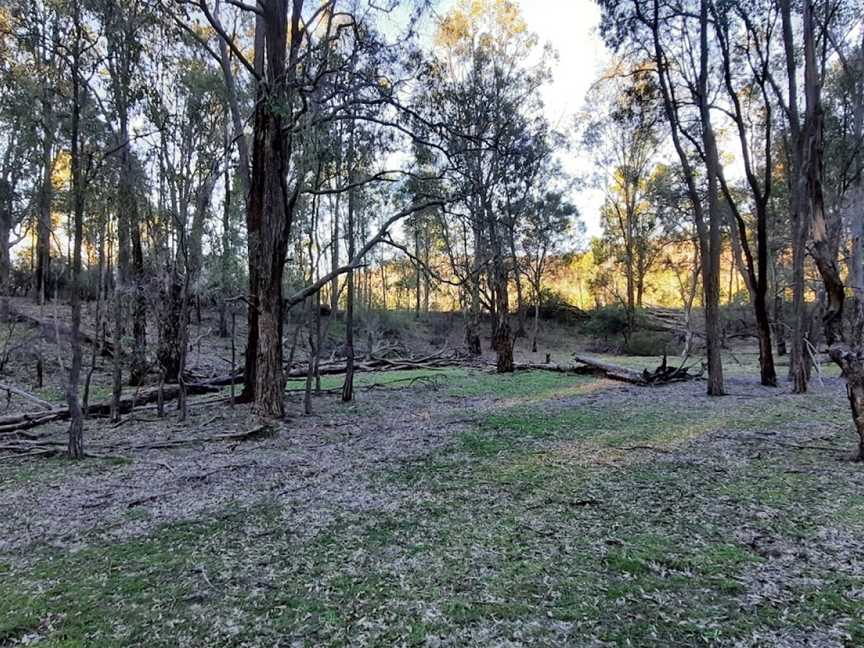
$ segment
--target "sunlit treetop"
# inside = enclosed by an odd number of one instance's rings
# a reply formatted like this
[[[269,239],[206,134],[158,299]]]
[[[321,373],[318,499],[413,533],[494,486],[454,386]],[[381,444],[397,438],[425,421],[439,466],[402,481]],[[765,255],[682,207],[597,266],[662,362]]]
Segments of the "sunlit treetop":
[[[521,42],[522,46],[530,48],[536,43],[536,37],[531,35],[517,5],[510,0],[461,0],[440,22],[435,42],[440,46],[451,50],[460,55],[465,55],[477,49],[490,49],[504,47]]]

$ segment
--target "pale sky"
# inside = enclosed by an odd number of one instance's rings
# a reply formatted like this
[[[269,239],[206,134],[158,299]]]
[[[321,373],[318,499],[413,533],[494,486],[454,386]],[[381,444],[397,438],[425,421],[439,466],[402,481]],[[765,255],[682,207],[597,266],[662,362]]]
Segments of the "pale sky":
[[[552,83],[544,89],[543,96],[548,119],[560,131],[568,136],[572,134],[574,117],[582,108],[587,91],[593,82],[598,79],[609,58],[609,53],[597,32],[601,11],[594,0],[516,0],[530,31],[537,35],[541,43],[549,43],[558,52],[558,60],[550,65],[553,77]],[[586,188],[571,196],[571,201],[578,207],[586,228],[586,240],[601,233],[599,223],[599,210],[602,203],[600,191]],[[591,161],[574,151],[563,157],[566,170],[573,174],[585,173]],[[456,0],[438,0],[436,14],[444,16]]]
[[[547,114],[553,125],[566,134],[571,134],[574,115],[582,109],[585,96],[590,86],[599,76],[609,59],[609,53],[597,32],[600,19],[600,9],[594,0],[518,0],[524,17],[531,31],[537,34],[542,42],[549,42],[559,55],[559,61],[552,66],[553,82],[544,92]],[[602,197],[599,191],[586,189],[570,198],[578,206],[589,237],[600,234],[599,213]],[[564,159],[567,169],[572,173],[584,172],[590,161],[573,154]]]

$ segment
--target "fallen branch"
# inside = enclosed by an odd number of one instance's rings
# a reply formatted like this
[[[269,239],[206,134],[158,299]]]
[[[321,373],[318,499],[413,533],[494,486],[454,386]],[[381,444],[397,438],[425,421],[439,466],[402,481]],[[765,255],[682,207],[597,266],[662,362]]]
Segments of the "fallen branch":
[[[54,421],[69,419],[69,408],[64,406],[53,409],[49,412],[25,413],[4,416],[0,418],[0,434],[16,432]],[[156,401],[159,396],[159,388],[152,388],[125,396],[120,400],[119,407],[121,413],[127,413],[135,407]],[[207,384],[193,384],[186,385],[186,392],[190,395],[211,393],[219,391],[218,387]],[[111,401],[107,400],[89,405],[88,415],[108,415],[111,411]],[[168,386],[163,388],[163,399],[172,400],[179,397],[179,386]]]
[[[456,351],[448,353],[441,352],[417,358],[397,358],[381,357],[373,354],[367,360],[355,362],[354,372],[400,371],[468,366],[466,362]],[[232,374],[205,379],[199,384],[217,387],[226,386],[232,384],[242,384],[244,380],[244,372],[240,370]],[[334,360],[320,363],[318,370],[319,375],[340,375],[346,373],[346,365],[344,361]],[[284,373],[287,378],[306,378],[308,371],[308,365],[304,363],[290,368]]]
[[[593,375],[631,384],[643,386],[681,382],[698,378],[700,376],[689,373],[689,369],[683,365],[677,368],[668,367],[665,356],[660,366],[652,372],[646,369],[640,373],[630,369],[584,356],[574,355],[575,365],[559,365],[535,363],[519,364],[514,367],[518,370],[539,370],[580,375]]]
[[[270,436],[274,431],[271,425],[267,424],[263,424],[246,431],[235,433],[230,433],[214,435],[206,437],[197,437],[186,439],[169,440],[161,442],[112,447],[112,449],[135,450],[160,449],[169,449],[191,445],[197,445],[205,443],[232,441],[245,441],[256,440]]]
[[[54,407],[52,404],[36,396],[25,391],[10,385],[0,383],[0,389],[30,401],[36,404],[43,409],[51,411]]]
[[[71,329],[68,325],[59,323],[59,321],[47,320],[36,317],[16,310],[11,313],[11,317],[18,321],[26,322],[39,327],[43,335],[48,337],[59,336],[69,337],[71,334]],[[107,339],[101,339],[95,334],[81,329],[79,336],[82,342],[93,345],[97,345],[101,347],[100,353],[104,356],[113,357],[115,351],[115,347],[113,342]]]
[[[235,433],[220,434],[211,436],[172,440],[144,444],[126,445],[103,445],[93,446],[88,449],[87,456],[97,458],[117,458],[117,455],[100,453],[100,451],[122,450],[129,451],[159,449],[172,449],[187,446],[215,442],[256,440],[270,436],[273,432],[272,426],[264,424],[246,431]],[[27,457],[65,453],[66,443],[57,441],[33,442],[18,441],[0,445],[0,453],[7,453],[5,457],[0,456],[0,460],[16,457]],[[161,465],[171,470],[166,464]]]

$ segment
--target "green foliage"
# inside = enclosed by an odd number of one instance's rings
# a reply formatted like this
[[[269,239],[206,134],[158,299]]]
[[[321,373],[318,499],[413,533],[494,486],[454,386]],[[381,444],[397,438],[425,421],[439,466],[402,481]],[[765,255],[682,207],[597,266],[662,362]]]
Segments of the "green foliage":
[[[673,334],[667,332],[663,332],[646,330],[638,330],[629,335],[623,347],[623,352],[631,355],[640,356],[661,357],[668,354],[671,355],[677,353],[675,338]]]
[[[587,334],[605,338],[609,337],[622,335],[628,329],[628,319],[626,309],[619,306],[606,306],[590,311],[590,317],[583,326],[583,332]]]

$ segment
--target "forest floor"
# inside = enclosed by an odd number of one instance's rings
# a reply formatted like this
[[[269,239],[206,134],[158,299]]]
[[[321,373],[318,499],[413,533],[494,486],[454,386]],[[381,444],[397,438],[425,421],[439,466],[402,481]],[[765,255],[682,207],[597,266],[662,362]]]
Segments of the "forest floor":
[[[0,462],[0,645],[81,646],[416,646],[628,645],[851,646],[864,644],[864,468],[849,461],[853,445],[843,385],[831,376],[805,396],[759,387],[751,370],[741,369],[729,379],[729,396],[709,400],[700,381],[650,389],[541,371],[500,376],[469,368],[361,375],[357,402],[345,405],[327,393],[315,398],[315,416],[293,415],[265,438],[238,442],[207,442],[171,449],[134,448],[162,440],[199,438],[254,427],[247,407],[198,405],[184,424],[145,416],[117,427],[88,423],[88,448],[117,456],[74,463],[58,458]]]

